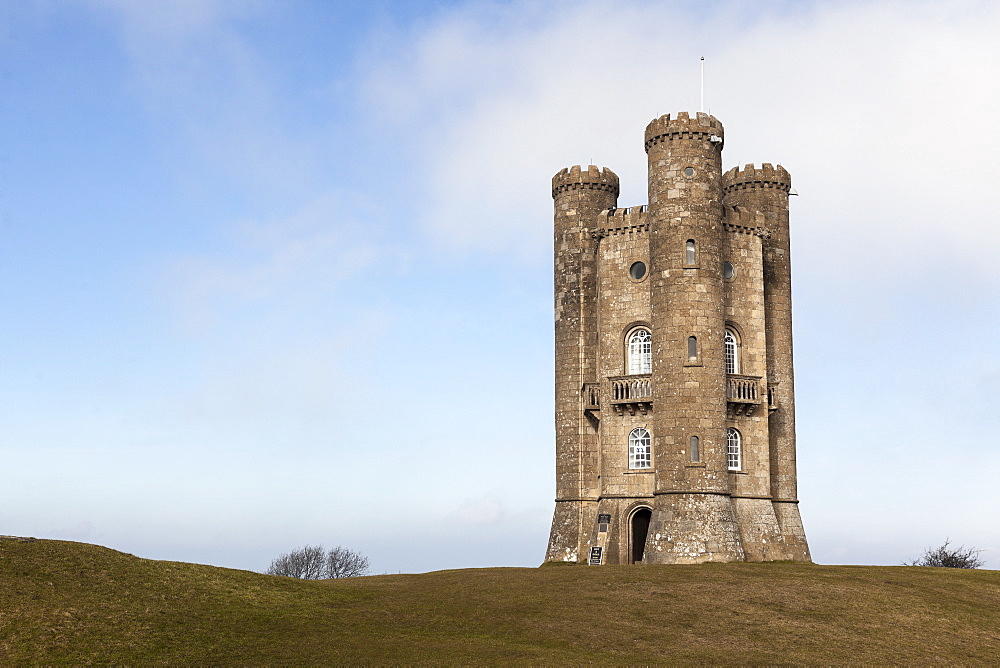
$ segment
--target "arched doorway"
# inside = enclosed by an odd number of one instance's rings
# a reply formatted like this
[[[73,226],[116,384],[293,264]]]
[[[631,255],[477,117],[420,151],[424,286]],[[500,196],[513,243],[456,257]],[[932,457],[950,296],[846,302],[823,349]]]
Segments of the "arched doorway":
[[[632,514],[630,522],[630,530],[631,558],[629,563],[642,563],[645,545],[649,527],[651,515],[651,509],[644,507],[638,509]]]

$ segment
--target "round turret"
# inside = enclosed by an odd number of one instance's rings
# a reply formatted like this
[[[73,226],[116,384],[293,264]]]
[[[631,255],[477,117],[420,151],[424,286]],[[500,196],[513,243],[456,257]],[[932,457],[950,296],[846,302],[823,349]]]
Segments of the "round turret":
[[[589,165],[587,170],[583,170],[580,165],[575,165],[569,168],[564,168],[552,178],[552,197],[555,198],[560,195],[573,190],[592,190],[610,193],[616,199],[620,191],[618,176],[608,168],[599,168],[594,165]]]
[[[698,526],[697,533],[716,546],[707,550],[730,559],[744,559],[730,501],[726,432],[726,381],[723,338],[725,329],[722,216],[722,162],[723,126],[715,117],[702,113],[692,115],[682,112],[673,117],[667,114],[650,122],[645,131],[645,147],[647,155],[650,232],[649,248],[652,354],[653,422],[654,509],[651,521],[673,526]],[[688,550],[670,540],[672,530],[647,538],[646,551],[653,563],[670,563],[689,560]],[[699,436],[700,464],[693,468],[686,448],[691,435]]]
[[[661,142],[677,138],[706,139],[719,144],[720,150],[724,139],[724,130],[720,121],[713,116],[699,111],[693,119],[688,112],[680,112],[672,120],[670,114],[664,115],[650,122],[645,131],[645,148],[648,154],[651,147]]]
[[[693,117],[688,112],[679,112],[674,118],[667,114],[651,121],[645,131],[645,148],[648,158],[648,192],[650,209],[666,221],[675,221],[680,214],[699,216],[698,225],[711,225],[721,212],[716,211],[721,199],[721,154],[724,138],[724,130],[720,121],[714,117],[700,112]]]
[[[739,190],[772,188],[788,193],[791,188],[791,177],[787,170],[780,165],[774,166],[769,163],[763,163],[759,169],[753,164],[748,164],[741,168],[735,167],[727,171],[723,176],[723,188],[724,194],[728,195],[734,191]]]

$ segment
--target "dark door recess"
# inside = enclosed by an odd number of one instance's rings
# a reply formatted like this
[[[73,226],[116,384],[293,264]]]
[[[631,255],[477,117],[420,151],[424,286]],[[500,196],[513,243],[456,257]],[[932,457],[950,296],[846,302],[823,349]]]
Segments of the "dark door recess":
[[[641,563],[643,559],[644,549],[649,527],[651,514],[651,509],[643,508],[634,513],[631,520],[632,546],[632,563]]]

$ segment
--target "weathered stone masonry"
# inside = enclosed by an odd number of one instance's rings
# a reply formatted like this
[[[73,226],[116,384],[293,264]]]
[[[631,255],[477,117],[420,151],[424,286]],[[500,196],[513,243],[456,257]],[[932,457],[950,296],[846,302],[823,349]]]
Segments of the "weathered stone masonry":
[[[653,120],[646,129],[649,205],[618,209],[619,180],[609,169],[572,167],[561,171],[551,181],[555,210],[556,504],[546,559],[605,563],[679,563],[744,560],[810,559],[796,495],[788,203],[791,176],[779,164],[721,171],[724,128],[714,116],[682,113]]]

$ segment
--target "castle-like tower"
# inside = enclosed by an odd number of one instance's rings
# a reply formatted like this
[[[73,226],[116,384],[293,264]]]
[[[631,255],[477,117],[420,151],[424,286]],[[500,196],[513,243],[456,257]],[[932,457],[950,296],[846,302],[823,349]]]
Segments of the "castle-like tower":
[[[546,559],[607,564],[724,561],[811,560],[797,505],[796,486],[788,205],[791,178],[783,167],[766,164],[721,172],[724,127],[711,115],[682,113],[653,120],[645,130],[649,205],[618,209],[619,179],[610,169],[572,167],[561,171],[551,180],[555,211],[556,504]]]

